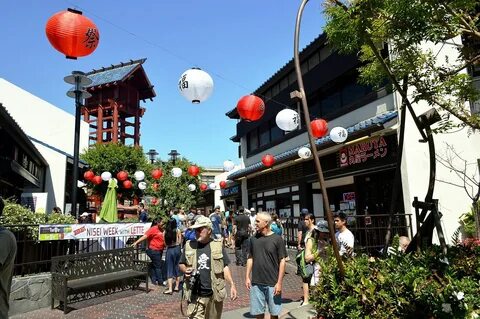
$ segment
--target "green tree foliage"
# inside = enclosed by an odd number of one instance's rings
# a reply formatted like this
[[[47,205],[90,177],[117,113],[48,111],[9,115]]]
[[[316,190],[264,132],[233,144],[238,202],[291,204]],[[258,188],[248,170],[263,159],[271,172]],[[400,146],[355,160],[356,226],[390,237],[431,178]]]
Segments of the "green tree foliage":
[[[361,82],[372,85],[384,85],[386,79],[405,99],[406,93],[402,88],[402,83],[406,82],[413,90],[408,91],[410,103],[425,101],[430,105],[448,112],[460,120],[461,124],[456,124],[446,118],[439,129],[448,129],[454,126],[467,126],[474,129],[480,129],[480,116],[470,113],[469,108],[465,108],[465,102],[479,99],[479,92],[472,86],[472,78],[465,70],[480,63],[480,21],[479,16],[480,8],[478,0],[356,0],[349,1],[335,0],[327,0],[325,9],[327,21],[325,30],[330,44],[341,53],[352,54],[359,54],[360,59],[365,64],[359,69]],[[450,46],[456,57],[448,57],[439,50]],[[388,43],[388,53],[384,45]],[[434,44],[427,47],[426,43]]]
[[[155,167],[159,167],[163,170],[163,175],[157,182],[159,186],[156,191],[152,186],[155,182],[151,176],[148,177],[149,180],[148,187],[145,191],[146,195],[154,196],[161,199],[159,203],[160,207],[183,207],[186,209],[196,205],[201,196],[199,189],[200,180],[198,176],[194,177],[190,176],[187,172],[189,166],[194,165],[184,157],[176,160],[175,167],[171,161],[165,162],[157,162]],[[179,178],[171,176],[171,171],[173,167],[181,168],[183,172]],[[188,184],[193,184],[196,186],[196,190],[192,192],[188,189]],[[166,212],[162,210],[162,212],[157,212],[159,217],[163,216]]]

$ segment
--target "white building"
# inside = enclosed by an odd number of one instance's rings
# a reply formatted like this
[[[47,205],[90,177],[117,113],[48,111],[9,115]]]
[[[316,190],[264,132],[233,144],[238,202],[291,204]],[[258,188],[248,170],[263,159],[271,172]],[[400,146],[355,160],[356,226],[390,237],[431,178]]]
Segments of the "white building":
[[[0,101],[30,139],[48,163],[45,182],[45,190],[48,194],[47,201],[47,212],[49,212],[56,206],[60,207],[64,212],[66,207],[66,193],[70,193],[70,182],[67,178],[67,172],[72,170],[73,164],[74,142],[74,128],[75,116],[28,92],[0,77]],[[89,126],[86,122],[81,121],[79,152],[88,148]],[[75,103],[72,99],[72,113]],[[35,193],[36,189],[29,190]],[[59,90],[59,94],[65,93]]]

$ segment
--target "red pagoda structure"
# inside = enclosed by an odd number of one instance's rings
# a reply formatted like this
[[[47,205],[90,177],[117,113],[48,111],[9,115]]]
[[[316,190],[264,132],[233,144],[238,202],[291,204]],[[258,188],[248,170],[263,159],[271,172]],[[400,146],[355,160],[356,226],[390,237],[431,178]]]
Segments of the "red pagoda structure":
[[[129,139],[133,139],[133,145],[138,146],[140,143],[140,121],[146,110],[145,108],[140,106],[140,101],[151,100],[156,96],[155,92],[142,66],[146,59],[142,59],[105,67],[86,73],[86,76],[92,80],[92,83],[85,88],[92,96],[86,99],[82,111],[83,116],[85,121],[90,124],[90,135],[89,139],[91,144],[98,143],[121,142],[123,144],[132,144]]]

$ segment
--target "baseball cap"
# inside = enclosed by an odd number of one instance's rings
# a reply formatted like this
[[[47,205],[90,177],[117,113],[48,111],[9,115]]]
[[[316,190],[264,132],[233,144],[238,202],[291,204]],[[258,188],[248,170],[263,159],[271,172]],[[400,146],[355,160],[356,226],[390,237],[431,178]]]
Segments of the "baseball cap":
[[[301,211],[302,214],[308,214],[309,212],[310,211],[306,208],[303,208]]]
[[[212,228],[212,224],[211,220],[207,217],[203,216],[199,216],[195,219],[195,223],[191,226],[188,228],[193,229],[204,227]]]
[[[83,213],[79,216],[83,217],[87,217],[89,214],[86,212]]]
[[[329,231],[328,226],[328,222],[325,220],[322,220],[318,221],[315,227],[318,231],[325,233],[328,233]]]
[[[216,205],[214,209],[214,210],[219,209],[221,209],[219,205]]]
[[[252,207],[251,206],[250,211],[256,211],[254,207]]]

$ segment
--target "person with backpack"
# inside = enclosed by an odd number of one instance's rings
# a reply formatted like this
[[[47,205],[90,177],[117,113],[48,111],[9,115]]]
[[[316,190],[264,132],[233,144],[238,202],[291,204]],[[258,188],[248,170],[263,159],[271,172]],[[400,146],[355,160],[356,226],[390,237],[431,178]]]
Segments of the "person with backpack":
[[[223,302],[227,295],[225,282],[229,283],[231,300],[237,299],[237,291],[230,272],[228,265],[230,261],[226,252],[223,246],[223,240],[212,239],[212,223],[209,217],[200,216],[190,228],[195,230],[197,239],[192,241],[187,241],[182,255],[180,259],[180,269],[184,274],[184,285],[182,298],[187,301],[187,317],[193,319],[220,319],[223,308]]]

